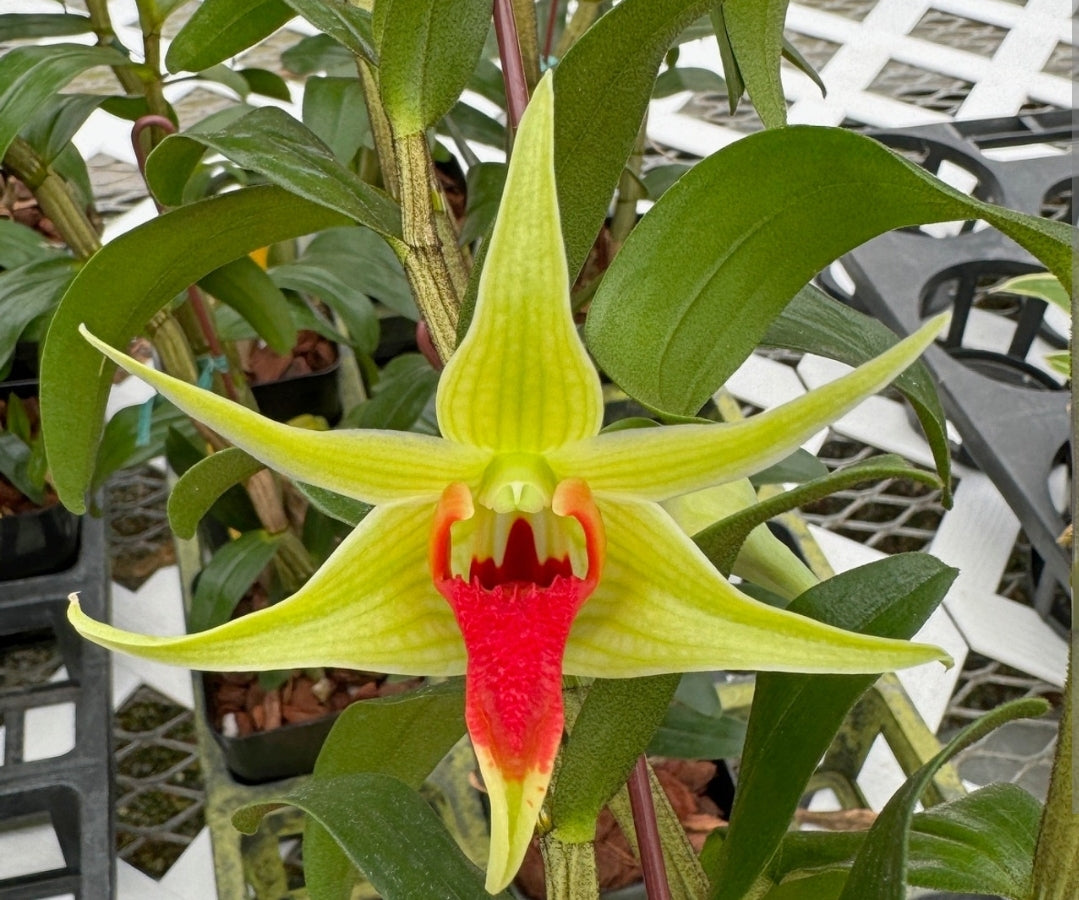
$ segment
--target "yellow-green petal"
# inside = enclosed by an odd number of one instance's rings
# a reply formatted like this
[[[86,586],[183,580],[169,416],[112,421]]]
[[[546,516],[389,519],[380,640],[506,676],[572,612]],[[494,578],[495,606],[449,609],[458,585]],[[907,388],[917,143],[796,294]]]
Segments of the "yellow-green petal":
[[[501,203],[480,280],[477,302],[469,331],[443,372],[437,395],[437,416],[442,433],[451,440],[501,451],[539,452],[598,433],[603,409],[598,376],[580,341],[572,317],[569,280],[562,239],[554,175],[553,132],[554,116],[552,80],[549,74],[538,84],[518,132]]]
[[[765,525],[759,525],[750,532],[739,551],[732,568],[733,574],[769,590],[788,600],[792,600],[819,581],[810,569]],[[718,521],[757,503],[756,492],[748,479],[741,479],[672,498],[662,504],[685,534],[692,536]]]
[[[426,435],[380,430],[345,429],[319,432],[278,423],[224,398],[139,363],[96,338],[84,326],[79,328],[85,339],[126,371],[140,378],[188,414],[278,472],[302,481],[373,504],[418,497],[437,497],[449,482],[477,483],[490,457],[490,453]]]
[[[79,608],[76,597],[69,608],[69,620],[83,636],[109,649],[188,668],[219,671],[249,671],[329,666],[408,675],[453,675],[465,672],[466,652],[451,610],[433,586],[427,564],[428,535],[435,508],[428,501],[384,505],[370,513],[301,590],[280,603],[198,634],[162,637],[126,632],[89,618]]]
[[[651,503],[597,498],[607,537],[605,568],[599,585],[578,614],[565,652],[564,671],[568,674],[596,677],[631,677],[663,673],[725,669],[810,672],[867,673],[888,671],[938,660],[951,662],[945,651],[932,646],[873,637],[844,631],[758,602],[741,593],[718,574],[704,556],[661,508]]]
[[[691,424],[610,432],[554,450],[546,456],[557,477],[581,477],[596,494],[617,493],[658,501],[758,472],[787,456],[812,435],[891,382],[920,356],[941,330],[948,316],[937,316],[911,336],[846,375],[785,404],[738,422],[714,425]]]

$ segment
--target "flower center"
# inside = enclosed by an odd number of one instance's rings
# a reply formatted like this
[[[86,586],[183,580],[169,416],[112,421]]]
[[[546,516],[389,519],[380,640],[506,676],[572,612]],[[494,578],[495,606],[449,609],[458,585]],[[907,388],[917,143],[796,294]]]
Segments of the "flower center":
[[[434,584],[445,596],[448,583],[456,578],[489,591],[505,584],[549,588],[558,576],[576,580],[590,593],[598,582],[604,547],[602,522],[587,485],[578,479],[567,479],[550,490],[545,484],[515,478],[491,484],[487,479],[477,493],[478,504],[466,484],[449,485],[437,505],[430,546],[430,563]],[[498,502],[498,508],[492,508],[487,502]]]

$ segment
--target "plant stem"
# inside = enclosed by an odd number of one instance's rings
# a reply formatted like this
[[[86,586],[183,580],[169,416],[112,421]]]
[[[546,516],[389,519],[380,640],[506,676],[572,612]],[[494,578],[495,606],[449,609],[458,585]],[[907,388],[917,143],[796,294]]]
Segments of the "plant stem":
[[[158,30],[143,32],[145,64],[149,70],[149,79],[145,85],[144,91],[150,113],[168,119],[169,106],[163,95],[163,81],[161,75],[161,35]],[[151,134],[151,146],[155,146],[164,138],[165,134]]]
[[[357,67],[367,108],[384,187],[395,198],[400,198],[401,190],[395,156],[392,129],[381,103],[376,71],[366,60],[357,59]]]
[[[543,859],[547,900],[593,900],[599,893],[594,843],[568,843],[560,841],[551,833],[540,837],[540,848]]]
[[[511,133],[515,133],[528,102],[529,96],[529,87],[524,68],[512,0],[494,0],[494,27],[502,65],[507,103],[508,122]]]
[[[577,3],[577,7],[561,36],[555,54],[557,58],[562,58],[597,18],[602,4],[591,2]]]
[[[86,0],[86,7],[89,14],[91,28],[97,37],[98,44],[102,46],[115,46],[119,43],[114,32],[108,10],[108,0]],[[113,67],[112,71],[125,92],[130,95],[144,94],[144,84],[136,72],[131,67]]]
[[[640,178],[643,164],[644,150],[647,137],[647,113],[646,113],[630,156],[620,177],[615,208],[611,223],[612,254],[617,252],[637,222],[637,201],[647,196]]]
[[[404,247],[399,254],[421,313],[426,321],[435,347],[443,361],[448,360],[456,344],[456,333],[461,299],[467,287],[467,273],[464,260],[458,248],[444,198],[434,179],[433,168],[426,137],[423,133],[393,137],[393,143],[400,182]]]
[[[518,43],[520,49],[525,77],[530,94],[538,82],[541,74],[541,62],[539,54],[539,36],[535,0],[512,0],[513,15],[517,27]]]
[[[21,138],[15,138],[3,157],[2,166],[27,186],[35,196],[43,211],[52,221],[72,252],[81,259],[87,259],[100,248],[100,240],[97,232],[70,192],[65,181],[44,163],[28,142]]]
[[[1070,647],[1070,664],[1066,681],[1057,747],[1034,858],[1032,900],[1063,900],[1079,895],[1079,766],[1075,765],[1076,744],[1074,731],[1079,724],[1079,694],[1074,688],[1075,669],[1079,659],[1079,631],[1073,630]],[[1075,439],[1079,422],[1079,387],[1074,376],[1079,370],[1079,342],[1073,338],[1070,349],[1071,363],[1072,472],[1079,471],[1079,444]],[[1071,539],[1073,615],[1078,608],[1074,590],[1079,580],[1079,551],[1073,534]],[[1072,523],[1079,515],[1079,496],[1073,486],[1072,497]],[[1079,295],[1072,294],[1072,322],[1079,316]]]
[[[662,844],[657,823],[651,788],[648,763],[645,755],[640,755],[628,781],[628,788],[646,893],[649,900],[670,900],[671,895],[667,877]]]
[[[545,64],[550,57],[553,47],[553,36],[558,16],[559,6],[559,0],[550,0],[546,25],[543,48],[543,56]]]
[[[1073,754],[1075,750],[1073,730],[1075,726],[1074,709],[1073,671],[1069,671],[1066,682],[1063,707],[1055,759],[1047,798],[1043,813],[1033,865],[1032,900],[1068,900],[1079,895],[1079,809],[1075,806],[1079,794],[1076,784]],[[1073,638],[1073,664],[1075,659]]]

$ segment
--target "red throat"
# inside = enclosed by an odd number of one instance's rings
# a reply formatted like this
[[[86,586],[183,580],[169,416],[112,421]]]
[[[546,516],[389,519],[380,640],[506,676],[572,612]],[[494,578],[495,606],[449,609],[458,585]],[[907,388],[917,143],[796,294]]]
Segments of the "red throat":
[[[471,514],[471,499],[461,494],[464,485],[455,485],[446,490],[432,534],[431,560],[434,585],[450,604],[467,649],[466,718],[472,741],[489,753],[505,779],[519,781],[532,771],[549,772],[558,749],[563,727],[562,664],[565,647],[575,616],[597,583],[603,530],[586,486],[580,489],[565,512],[582,522],[588,547],[589,566],[584,578],[575,575],[569,557],[539,559],[530,522],[520,517],[512,523],[501,564],[491,556],[471,561],[468,579],[450,572],[450,525]]]

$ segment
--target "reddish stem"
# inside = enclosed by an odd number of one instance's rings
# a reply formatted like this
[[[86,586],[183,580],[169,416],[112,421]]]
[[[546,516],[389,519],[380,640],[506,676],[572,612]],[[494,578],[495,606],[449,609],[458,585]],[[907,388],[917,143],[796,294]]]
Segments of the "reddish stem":
[[[507,110],[511,131],[515,133],[528,102],[529,98],[528,89],[512,6],[512,0],[494,0],[494,24],[504,79],[507,102]]]
[[[187,287],[188,299],[199,325],[200,330],[214,359],[225,359],[223,349],[218,339],[201,293],[194,284]],[[145,181],[146,154],[141,141],[141,135],[147,127],[156,127],[168,134],[176,134],[176,128],[173,122],[164,116],[156,115],[145,115],[135,121],[132,130],[132,142],[140,173]],[[238,401],[238,396],[230,374],[226,370],[222,378],[226,393],[231,400]],[[163,207],[154,197],[154,202],[159,214],[163,211]]]
[[[671,896],[652,794],[647,758],[642,754],[638,759],[627,783],[641,863],[646,894],[649,900],[670,900]]]
[[[176,133],[176,127],[172,121],[162,115],[145,115],[136,120],[132,129],[132,142],[139,169],[145,180],[145,173],[146,153],[141,141],[142,132],[148,127],[155,127],[170,135]],[[160,212],[162,208],[155,198],[155,204]]]
[[[541,61],[541,65],[546,63],[550,58],[553,41],[553,35],[556,22],[559,4],[559,0],[550,0],[549,12],[544,43],[543,54],[544,59]]]

